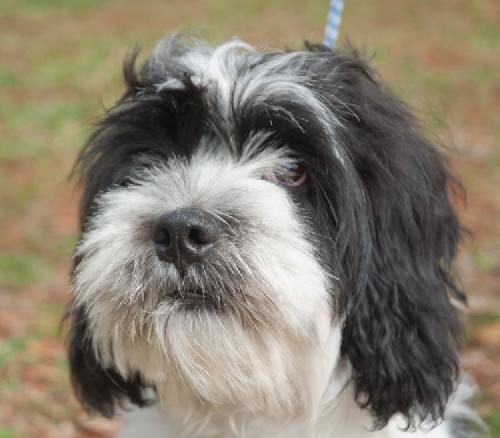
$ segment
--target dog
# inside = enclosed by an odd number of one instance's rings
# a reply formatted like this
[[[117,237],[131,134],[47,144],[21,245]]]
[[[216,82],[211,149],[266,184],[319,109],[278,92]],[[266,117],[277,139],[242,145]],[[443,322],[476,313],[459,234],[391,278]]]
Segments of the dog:
[[[126,424],[121,436],[131,437],[366,438],[474,437],[475,413],[466,405],[472,390],[461,375],[457,350],[462,328],[460,313],[467,299],[450,271],[463,231],[452,204],[453,194],[461,191],[442,154],[426,138],[408,108],[386,88],[364,58],[352,49],[343,51],[306,43],[304,50],[263,52],[237,39],[216,47],[184,36],[173,36],[160,41],[138,73],[135,52],[124,62],[125,94],[106,114],[79,155],[74,171],[84,189],[81,204],[81,231],[72,274],[73,299],[69,313],[69,360],[74,391],[85,408],[109,417],[121,415]]]

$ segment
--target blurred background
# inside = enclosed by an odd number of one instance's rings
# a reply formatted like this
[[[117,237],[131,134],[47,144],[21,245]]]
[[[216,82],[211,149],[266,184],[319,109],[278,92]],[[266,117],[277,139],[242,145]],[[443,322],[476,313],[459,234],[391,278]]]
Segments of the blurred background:
[[[228,0],[0,0],[0,438],[25,437],[105,437],[113,433],[114,424],[101,420],[87,420],[71,394],[64,343],[59,324],[70,295],[68,275],[72,249],[76,241],[78,191],[67,179],[73,162],[94,121],[121,95],[121,62],[128,50],[137,43],[145,48],[142,59],[158,38],[171,31],[195,30],[214,43],[236,36],[265,48],[299,47],[304,39],[322,41],[329,0],[262,0],[237,2]],[[449,146],[447,152],[457,175],[461,178],[468,192],[467,206],[458,206],[464,223],[474,233],[466,239],[455,267],[471,298],[462,365],[478,380],[481,390],[476,402],[478,410],[490,426],[494,437],[500,437],[500,0],[386,0],[346,1],[340,38],[366,50],[384,79],[419,113],[430,136]]]

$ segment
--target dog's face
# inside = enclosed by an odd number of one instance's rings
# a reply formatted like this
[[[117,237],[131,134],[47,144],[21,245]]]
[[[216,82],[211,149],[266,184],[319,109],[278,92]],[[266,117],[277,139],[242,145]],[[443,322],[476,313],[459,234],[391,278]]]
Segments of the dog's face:
[[[411,419],[440,416],[457,369],[455,342],[460,327],[449,297],[463,298],[447,272],[461,231],[448,199],[448,176],[441,156],[422,137],[405,108],[378,85],[369,69],[356,55],[341,55],[315,47],[303,52],[262,54],[237,41],[214,49],[172,38],[159,44],[137,77],[131,64],[125,69],[128,89],[120,103],[110,111],[80,156],[77,166],[86,189],[82,203],[82,234],[75,258],[70,356],[75,387],[85,405],[110,415],[116,402],[124,397],[141,404],[143,386],[153,386],[166,407],[197,401],[213,406],[232,407],[279,418],[307,413],[318,400],[339,361],[348,362],[360,403],[369,408],[380,425],[399,412]]]

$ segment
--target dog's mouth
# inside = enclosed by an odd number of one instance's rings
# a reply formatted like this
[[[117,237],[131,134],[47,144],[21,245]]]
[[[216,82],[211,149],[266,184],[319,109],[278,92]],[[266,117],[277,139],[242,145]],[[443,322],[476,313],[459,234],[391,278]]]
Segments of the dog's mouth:
[[[193,289],[176,289],[168,295],[169,299],[180,305],[183,308],[190,310],[204,309],[221,310],[223,306],[220,299],[215,298],[213,294],[197,288]]]

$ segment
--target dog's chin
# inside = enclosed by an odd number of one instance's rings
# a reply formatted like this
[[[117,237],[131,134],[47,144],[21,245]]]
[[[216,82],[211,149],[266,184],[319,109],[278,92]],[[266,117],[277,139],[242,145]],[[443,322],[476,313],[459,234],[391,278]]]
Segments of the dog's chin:
[[[227,310],[227,307],[220,298],[216,298],[213,294],[205,292],[204,290],[197,288],[181,289],[183,288],[177,288],[168,294],[168,298],[179,310],[186,311],[200,312],[207,311],[214,311],[221,312]]]
[[[251,415],[263,415],[275,420],[285,420],[306,416],[314,409],[323,382],[317,383],[318,376],[327,375],[322,369],[329,361],[324,357],[325,335],[330,329],[329,320],[326,316],[311,324],[311,331],[323,331],[315,336],[310,336],[309,330],[301,334],[293,333],[285,328],[259,328],[247,326],[231,312],[213,313],[211,306],[202,305],[196,296],[197,304],[194,312],[179,312],[171,318],[165,351],[155,351],[148,349],[148,362],[141,358],[136,365],[141,368],[141,373],[155,385],[161,403],[174,415],[183,415],[187,407],[198,410],[209,409],[213,412],[245,412]],[[187,300],[189,308],[193,304]]]
[[[324,363],[323,351],[335,351],[323,348],[331,330],[330,306],[323,306],[323,313],[313,320],[304,321],[302,330],[287,325],[287,318],[275,311],[275,318],[250,324],[239,313],[229,306],[221,306],[217,299],[196,289],[174,289],[149,319],[142,319],[148,323],[140,329],[114,330],[109,343],[109,338],[112,322],[103,320],[93,328],[95,335],[102,331],[109,335],[102,339],[100,358],[107,365],[116,369],[125,377],[138,372],[145,382],[155,387],[160,401],[170,412],[182,416],[189,408],[200,410],[210,408],[220,412],[243,411],[253,415],[263,415],[276,419],[287,419],[305,415],[314,404],[317,373],[313,372]],[[128,324],[124,319],[119,323],[119,327],[134,327],[132,322],[143,318],[143,310],[136,307],[118,315],[128,315]]]

